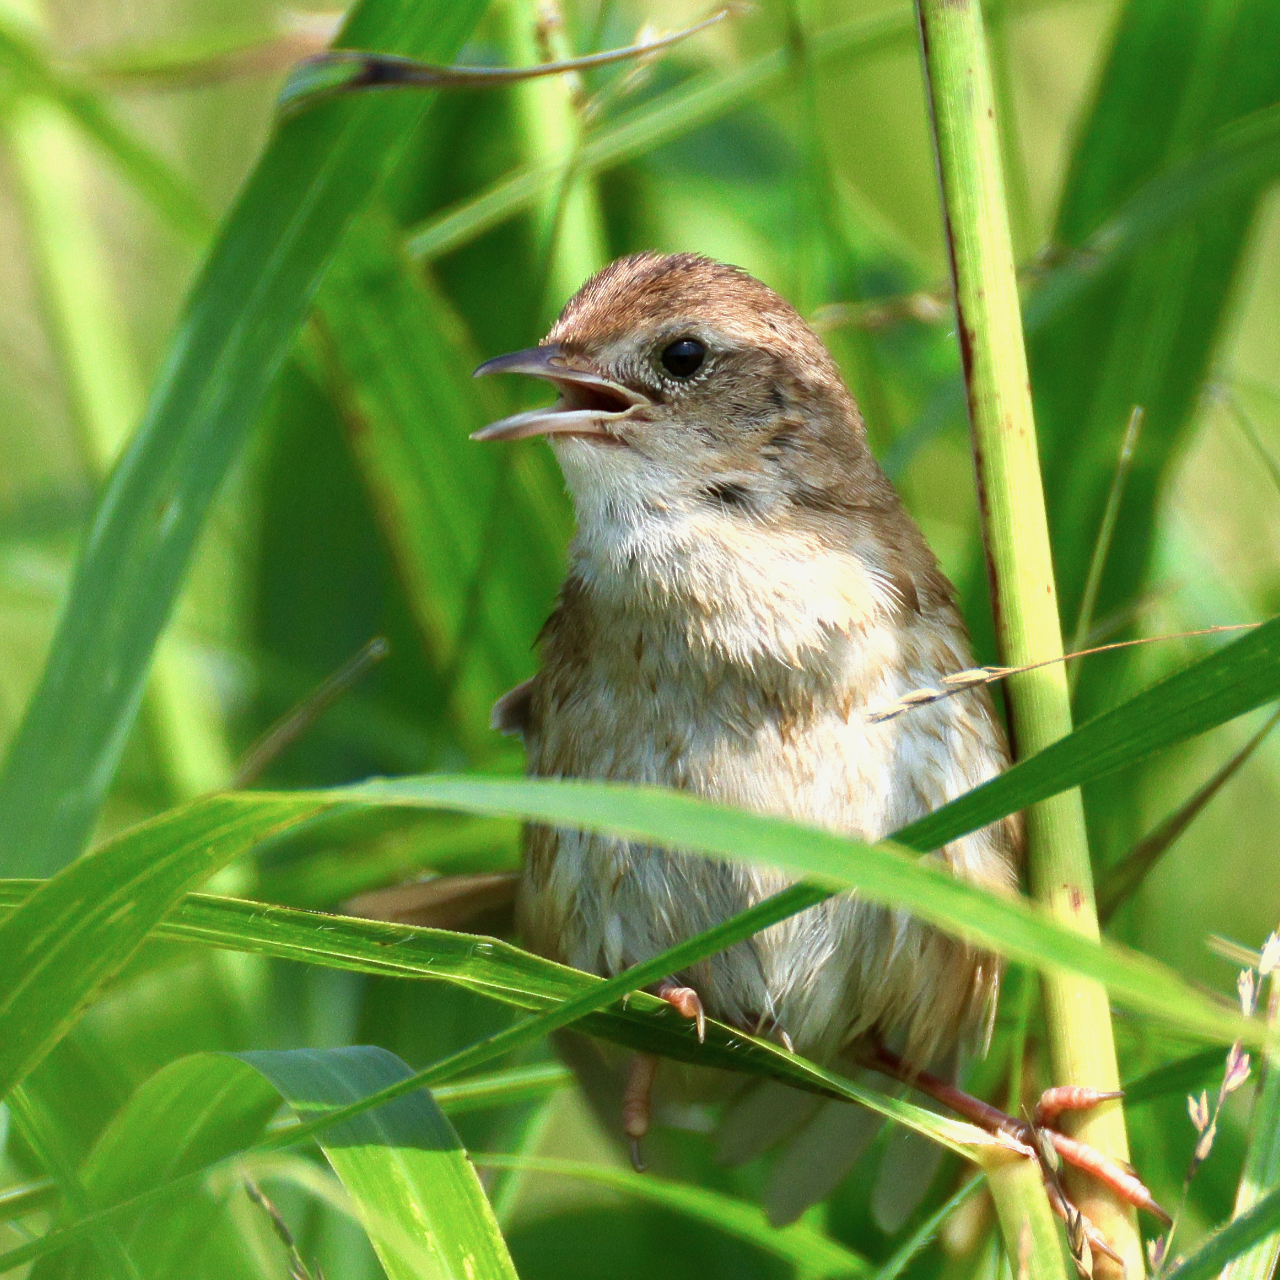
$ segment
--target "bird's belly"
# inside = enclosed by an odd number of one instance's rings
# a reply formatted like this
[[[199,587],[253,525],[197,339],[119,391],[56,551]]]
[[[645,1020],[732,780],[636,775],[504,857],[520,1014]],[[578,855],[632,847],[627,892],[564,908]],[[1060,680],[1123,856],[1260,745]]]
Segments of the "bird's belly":
[[[628,732],[590,735],[577,723],[576,749],[568,752],[555,724],[531,756],[533,772],[651,783],[688,790],[710,799],[875,840],[1000,770],[1000,745],[988,728],[986,743],[956,742],[973,724],[956,722],[960,707],[921,711],[910,725],[869,726],[836,710],[798,726],[764,718],[748,731],[711,716],[700,721],[664,715],[608,718],[611,725],[628,724]],[[988,992],[992,969],[966,948],[899,914],[843,894],[701,963],[681,976],[700,993],[709,1014],[740,1027],[784,1030],[802,1053],[827,1058],[860,1033],[898,1036],[922,1058],[942,1046]],[[538,951],[588,971],[612,975],[730,917],[784,888],[790,879],[773,868],[676,853],[580,832],[531,828],[519,912],[526,941]],[[1002,886],[1011,883],[1011,852],[994,829],[968,837],[947,849],[947,861],[963,877]],[[677,738],[670,726],[687,725]]]

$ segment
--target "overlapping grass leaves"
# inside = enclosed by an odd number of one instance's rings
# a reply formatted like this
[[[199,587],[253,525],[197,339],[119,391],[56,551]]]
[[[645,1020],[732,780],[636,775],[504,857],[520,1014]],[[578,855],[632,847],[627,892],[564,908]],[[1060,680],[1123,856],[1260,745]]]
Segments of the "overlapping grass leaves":
[[[206,876],[261,842],[332,813],[364,808],[374,815],[393,807],[438,808],[514,816],[610,831],[708,854],[771,862],[833,889],[852,885],[872,900],[910,909],[924,918],[1032,964],[1075,971],[1107,984],[1118,999],[1204,1036],[1231,1039],[1241,1031],[1238,1021],[1153,962],[1111,946],[1102,947],[1038,918],[1025,903],[997,900],[888,845],[872,845],[792,823],[709,804],[687,794],[589,783],[435,776],[292,794],[250,793],[210,797],[150,821],[69,868],[44,886],[0,927],[0,952],[13,959],[0,978],[0,1094],[19,1081],[69,1027],[100,985],[116,972],[170,910]],[[1275,620],[1083,727],[1054,746],[899,834],[903,844],[931,849],[1033,802],[1222,722],[1280,694],[1280,620]]]
[[[368,96],[322,106],[280,127],[227,221],[198,282],[139,431],[113,475],[93,521],[47,665],[0,777],[0,842],[13,873],[56,871],[80,850],[109,785],[140,699],[147,666],[212,498],[264,402],[326,267],[350,221],[378,187],[431,100],[431,95]],[[446,4],[401,0],[365,0],[346,26],[347,42],[448,62],[485,8],[482,0]]]

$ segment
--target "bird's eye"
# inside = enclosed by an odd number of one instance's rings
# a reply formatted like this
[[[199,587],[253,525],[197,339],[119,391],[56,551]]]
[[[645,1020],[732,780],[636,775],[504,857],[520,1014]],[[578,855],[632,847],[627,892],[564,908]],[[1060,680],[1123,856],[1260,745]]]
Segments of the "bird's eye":
[[[701,342],[691,338],[682,338],[673,342],[662,351],[660,359],[664,369],[673,376],[681,379],[691,377],[702,365],[705,355],[705,347]]]

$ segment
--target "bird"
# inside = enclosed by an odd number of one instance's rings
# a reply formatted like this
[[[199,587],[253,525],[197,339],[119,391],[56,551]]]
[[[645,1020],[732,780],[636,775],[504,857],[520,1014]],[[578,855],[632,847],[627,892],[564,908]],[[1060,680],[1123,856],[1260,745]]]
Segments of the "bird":
[[[743,270],[693,253],[642,253],[615,260],[579,288],[539,346],[486,361],[475,375],[523,374],[549,382],[559,394],[552,404],[495,421],[472,435],[484,443],[545,436],[558,460],[576,517],[566,576],[540,638],[538,671],[495,704],[493,727],[523,739],[530,776],[659,785],[874,842],[999,774],[1010,762],[1007,739],[986,687],[974,687],[890,719],[870,713],[975,664],[953,585],[873,454],[859,409],[824,342],[783,297]],[[666,980],[654,990],[686,1015],[770,1036],[824,1065],[859,1053],[917,1083],[989,1037],[1001,975],[998,958],[899,911],[844,892]],[[685,854],[614,836],[529,824],[516,896],[516,922],[523,944],[546,958],[610,977],[770,897],[791,882],[775,868]],[[955,840],[928,856],[960,879],[1001,895],[1017,894],[1023,830],[1016,814]],[[623,1105],[623,1128],[635,1148],[647,1131],[654,1062],[634,1061]]]

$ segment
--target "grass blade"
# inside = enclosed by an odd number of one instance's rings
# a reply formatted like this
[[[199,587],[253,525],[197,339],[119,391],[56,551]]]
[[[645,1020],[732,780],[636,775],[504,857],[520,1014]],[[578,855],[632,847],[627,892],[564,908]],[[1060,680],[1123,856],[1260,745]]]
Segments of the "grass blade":
[[[1213,1235],[1189,1258],[1166,1274],[1166,1280],[1208,1280],[1219,1273],[1230,1262],[1275,1231],[1280,1230],[1280,1186],[1242,1215]]]
[[[800,1275],[817,1280],[821,1278],[866,1275],[873,1271],[870,1262],[802,1221],[782,1228],[774,1227],[757,1205],[708,1189],[647,1174],[578,1161],[473,1152],[471,1159],[479,1168],[522,1170],[589,1182],[662,1207],[718,1229],[794,1266]]]
[[[324,1131],[319,1145],[350,1196],[389,1280],[516,1280],[514,1268],[484,1193],[456,1133],[427,1091],[420,1089],[379,1107],[367,1110]],[[412,1075],[401,1059],[381,1048],[363,1046],[337,1049],[242,1053],[238,1056],[271,1083],[299,1117],[306,1117],[358,1101]]]
[[[863,891],[1036,964],[1084,974],[1109,983],[1124,1000],[1212,1037],[1236,1038],[1239,1024],[1152,963],[1071,935],[1038,918],[1023,904],[994,899],[898,852],[769,818],[707,804],[686,794],[585,783],[436,777],[309,793],[229,795],[198,801],[125,834],[44,886],[0,927],[0,952],[12,958],[0,981],[0,1094],[23,1076],[62,1035],[99,986],[121,967],[165,914],[203,878],[256,844],[346,806],[451,808],[597,827],[692,849],[777,863],[836,884],[857,883]],[[1040,799],[1202,730],[1280,693],[1280,626],[1277,619],[1157,685],[998,778],[897,834],[899,842],[924,852]]]
[[[203,240],[212,231],[212,218],[188,183],[114,119],[99,96],[56,71],[38,45],[13,22],[0,21],[0,63],[22,90],[56,104],[67,117],[112,160],[126,180],[178,231],[195,240]]]
[[[1104,925],[1123,904],[1133,896],[1153,868],[1225,785],[1249,759],[1280,720],[1280,712],[1276,712],[1258,731],[1176,810],[1157,825],[1101,877],[1097,891],[1099,918]]]
[[[45,671],[0,776],[0,839],[10,872],[50,872],[78,853],[109,784],[137,707],[156,638],[165,622],[213,495],[244,440],[291,345],[321,276],[349,223],[370,197],[427,107],[431,95],[375,96],[320,107],[280,129],[248,182],[203,271],[140,430],[108,485],[93,521]],[[347,25],[348,42],[446,59],[452,57],[483,9],[482,0],[426,5],[405,0],[366,0]]]

